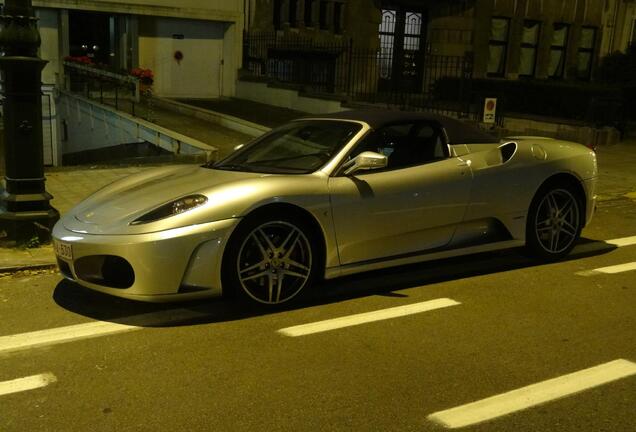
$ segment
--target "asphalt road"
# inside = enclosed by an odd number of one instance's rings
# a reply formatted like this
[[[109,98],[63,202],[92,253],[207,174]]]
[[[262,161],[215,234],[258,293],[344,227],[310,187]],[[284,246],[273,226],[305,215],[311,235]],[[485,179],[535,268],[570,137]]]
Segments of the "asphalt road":
[[[220,300],[194,304],[159,306],[118,300],[87,291],[52,274],[21,274],[0,278],[0,431],[441,431],[447,429],[432,414],[512,391],[493,402],[494,418],[461,428],[466,431],[600,431],[623,432],[636,431],[636,270],[605,274],[592,270],[636,262],[636,244],[616,247],[601,241],[636,236],[636,201],[619,195],[602,202],[592,224],[583,233],[584,239],[568,261],[540,265],[511,250],[360,275],[327,284],[296,309],[260,315]],[[443,308],[296,337],[284,336],[279,330],[303,324],[431,301],[448,298],[454,302]],[[587,371],[596,366],[603,368],[599,382],[588,385]],[[547,397],[543,402],[517,411],[514,403],[534,398]],[[628,367],[625,375],[611,378],[619,365]],[[507,415],[498,416],[507,404],[514,406]],[[36,342],[49,334],[54,342]],[[31,382],[32,390],[15,391]],[[560,387],[552,379],[566,376]]]

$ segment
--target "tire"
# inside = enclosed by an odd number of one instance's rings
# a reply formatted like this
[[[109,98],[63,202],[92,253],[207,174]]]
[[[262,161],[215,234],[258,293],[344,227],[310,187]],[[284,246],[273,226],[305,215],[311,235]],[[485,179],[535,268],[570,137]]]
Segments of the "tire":
[[[553,185],[541,188],[534,198],[529,209],[526,230],[526,247],[531,255],[547,261],[554,261],[563,258],[572,250],[580,236],[583,225],[584,216],[582,210],[582,205],[573,187],[569,186],[557,186]]]
[[[229,294],[242,302],[263,307],[274,307],[298,301],[311,287],[318,272],[319,262],[314,235],[309,225],[300,218],[288,215],[282,216],[269,212],[251,215],[241,223],[231,238],[223,262],[223,279],[224,291],[229,290]]]

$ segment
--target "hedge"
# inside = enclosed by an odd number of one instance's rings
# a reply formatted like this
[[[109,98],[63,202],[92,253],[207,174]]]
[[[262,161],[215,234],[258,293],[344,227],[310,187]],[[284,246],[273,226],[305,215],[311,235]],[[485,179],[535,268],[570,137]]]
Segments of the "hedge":
[[[472,103],[477,104],[485,97],[498,97],[498,106],[506,113],[518,113],[584,121],[598,126],[622,124],[626,118],[636,119],[636,109],[630,101],[636,100],[636,85],[617,86],[585,82],[536,80],[470,79],[461,84],[459,78],[446,77],[437,81],[434,88],[434,98],[439,101],[458,100],[469,98]]]

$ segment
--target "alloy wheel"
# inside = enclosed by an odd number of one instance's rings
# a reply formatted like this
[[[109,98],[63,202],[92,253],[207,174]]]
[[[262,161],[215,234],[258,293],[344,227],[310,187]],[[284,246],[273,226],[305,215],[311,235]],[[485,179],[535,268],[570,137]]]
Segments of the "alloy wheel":
[[[580,225],[580,217],[579,206],[577,200],[568,190],[562,189],[556,189],[548,192],[542,199],[537,208],[535,223],[535,234],[541,247],[547,252],[554,254],[558,254],[568,249],[576,239],[579,233]]]
[[[259,303],[268,304],[280,304],[292,299],[302,290],[311,276],[312,262],[312,250],[307,236],[294,224],[283,221],[269,221],[258,226],[245,237],[240,248],[236,264],[236,270],[241,287],[247,295]]]

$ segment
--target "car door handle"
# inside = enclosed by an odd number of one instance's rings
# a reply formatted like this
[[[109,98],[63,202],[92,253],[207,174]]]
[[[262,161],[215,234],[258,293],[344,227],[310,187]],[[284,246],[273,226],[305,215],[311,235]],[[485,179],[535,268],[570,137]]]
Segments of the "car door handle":
[[[470,161],[472,160],[460,160],[460,161],[457,165],[457,166],[462,167],[470,167],[472,162]]]

